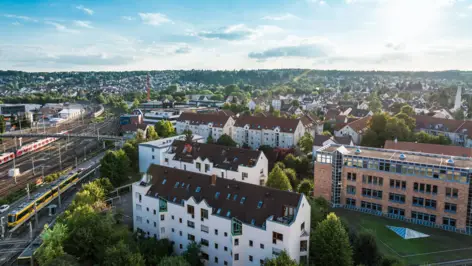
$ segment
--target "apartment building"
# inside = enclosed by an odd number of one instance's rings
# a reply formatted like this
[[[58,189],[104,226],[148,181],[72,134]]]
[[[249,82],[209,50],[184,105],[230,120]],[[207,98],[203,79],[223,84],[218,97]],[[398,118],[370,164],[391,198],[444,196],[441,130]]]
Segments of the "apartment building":
[[[353,143],[357,145],[361,143],[362,137],[368,129],[368,123],[371,119],[370,115],[365,117],[361,118],[351,122],[345,124],[337,130],[335,129],[333,134],[337,137],[343,137],[350,136],[352,139]]]
[[[403,220],[414,223],[472,234],[471,196],[470,179],[472,172],[472,159],[465,157],[454,157],[428,153],[360,147],[331,144],[316,150],[314,195],[324,197],[336,207],[344,207],[356,210]]]
[[[150,165],[153,164],[163,165],[164,161],[164,155],[168,150],[172,144],[175,140],[185,140],[185,135],[180,135],[156,140],[142,143],[140,143],[138,147],[139,157],[139,169],[140,173],[146,173]],[[193,143],[200,143],[206,141],[202,136],[197,135],[193,134]]]
[[[443,135],[447,137],[451,140],[454,145],[469,147],[472,147],[472,121],[466,120],[465,121],[433,117],[431,116],[417,115],[415,116],[416,122],[416,131],[423,131],[433,135]]]
[[[241,146],[247,145],[253,149],[258,149],[261,145],[266,145],[273,147],[290,148],[296,145],[305,132],[304,126],[300,119],[293,119],[270,117],[242,116],[238,118],[234,124],[234,129],[233,140]]]
[[[193,172],[216,176],[221,178],[225,178],[258,185],[264,185],[268,177],[268,161],[265,155],[262,151],[244,149],[213,144],[197,143],[187,143],[181,140],[175,140],[163,156],[164,160],[161,160],[159,164],[161,165]]]
[[[232,136],[232,129],[234,124],[234,120],[231,116],[227,116],[220,114],[207,114],[184,112],[180,116],[176,121],[176,125],[175,125],[177,134],[182,134],[186,130],[191,130],[195,134],[202,136],[206,139],[210,134],[215,141],[224,134]]]
[[[152,164],[144,178],[132,185],[134,230],[149,237],[166,238],[172,241],[175,254],[182,254],[190,242],[201,243],[201,251],[206,265],[261,265],[266,258],[272,258],[284,250],[297,262],[307,262],[308,258],[310,227],[310,206],[304,195],[216,177]]]

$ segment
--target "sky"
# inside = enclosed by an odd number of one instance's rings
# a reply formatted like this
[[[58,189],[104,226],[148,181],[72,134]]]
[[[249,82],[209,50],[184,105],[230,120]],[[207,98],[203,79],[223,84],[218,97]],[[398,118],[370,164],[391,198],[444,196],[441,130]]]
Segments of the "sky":
[[[238,1],[220,0],[99,0],[74,1],[46,0],[0,0],[0,69],[32,71],[97,71],[195,69],[228,70],[243,69],[304,68],[316,69],[433,71],[454,69],[472,70],[472,0],[242,0]]]

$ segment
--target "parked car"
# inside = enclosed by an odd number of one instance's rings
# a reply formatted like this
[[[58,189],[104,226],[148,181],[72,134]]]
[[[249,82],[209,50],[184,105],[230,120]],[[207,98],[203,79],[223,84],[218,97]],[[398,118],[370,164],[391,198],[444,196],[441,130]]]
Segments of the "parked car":
[[[5,204],[5,205],[0,206],[0,213],[3,213],[7,211],[10,207],[10,206]]]

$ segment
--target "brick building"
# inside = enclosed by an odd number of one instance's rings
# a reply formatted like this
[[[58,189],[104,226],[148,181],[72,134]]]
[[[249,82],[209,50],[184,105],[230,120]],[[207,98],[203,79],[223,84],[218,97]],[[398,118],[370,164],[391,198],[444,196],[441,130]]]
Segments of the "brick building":
[[[428,153],[349,146],[331,144],[321,148],[316,151],[314,196],[323,196],[335,207],[342,207],[403,220],[414,223],[428,226],[439,227],[446,230],[457,231],[472,234],[472,226],[470,178],[472,172],[472,159],[467,157],[454,157]]]

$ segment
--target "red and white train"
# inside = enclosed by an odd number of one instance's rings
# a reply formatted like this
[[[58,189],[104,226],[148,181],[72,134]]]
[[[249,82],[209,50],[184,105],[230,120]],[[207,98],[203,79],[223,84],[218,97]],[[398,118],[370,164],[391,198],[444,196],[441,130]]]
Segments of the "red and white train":
[[[1,165],[21,156],[26,154],[37,150],[57,140],[58,140],[58,138],[50,137],[43,139],[24,145],[14,152],[9,152],[1,154],[0,155],[0,165]],[[66,134],[69,132],[67,131],[63,131],[58,134]]]

